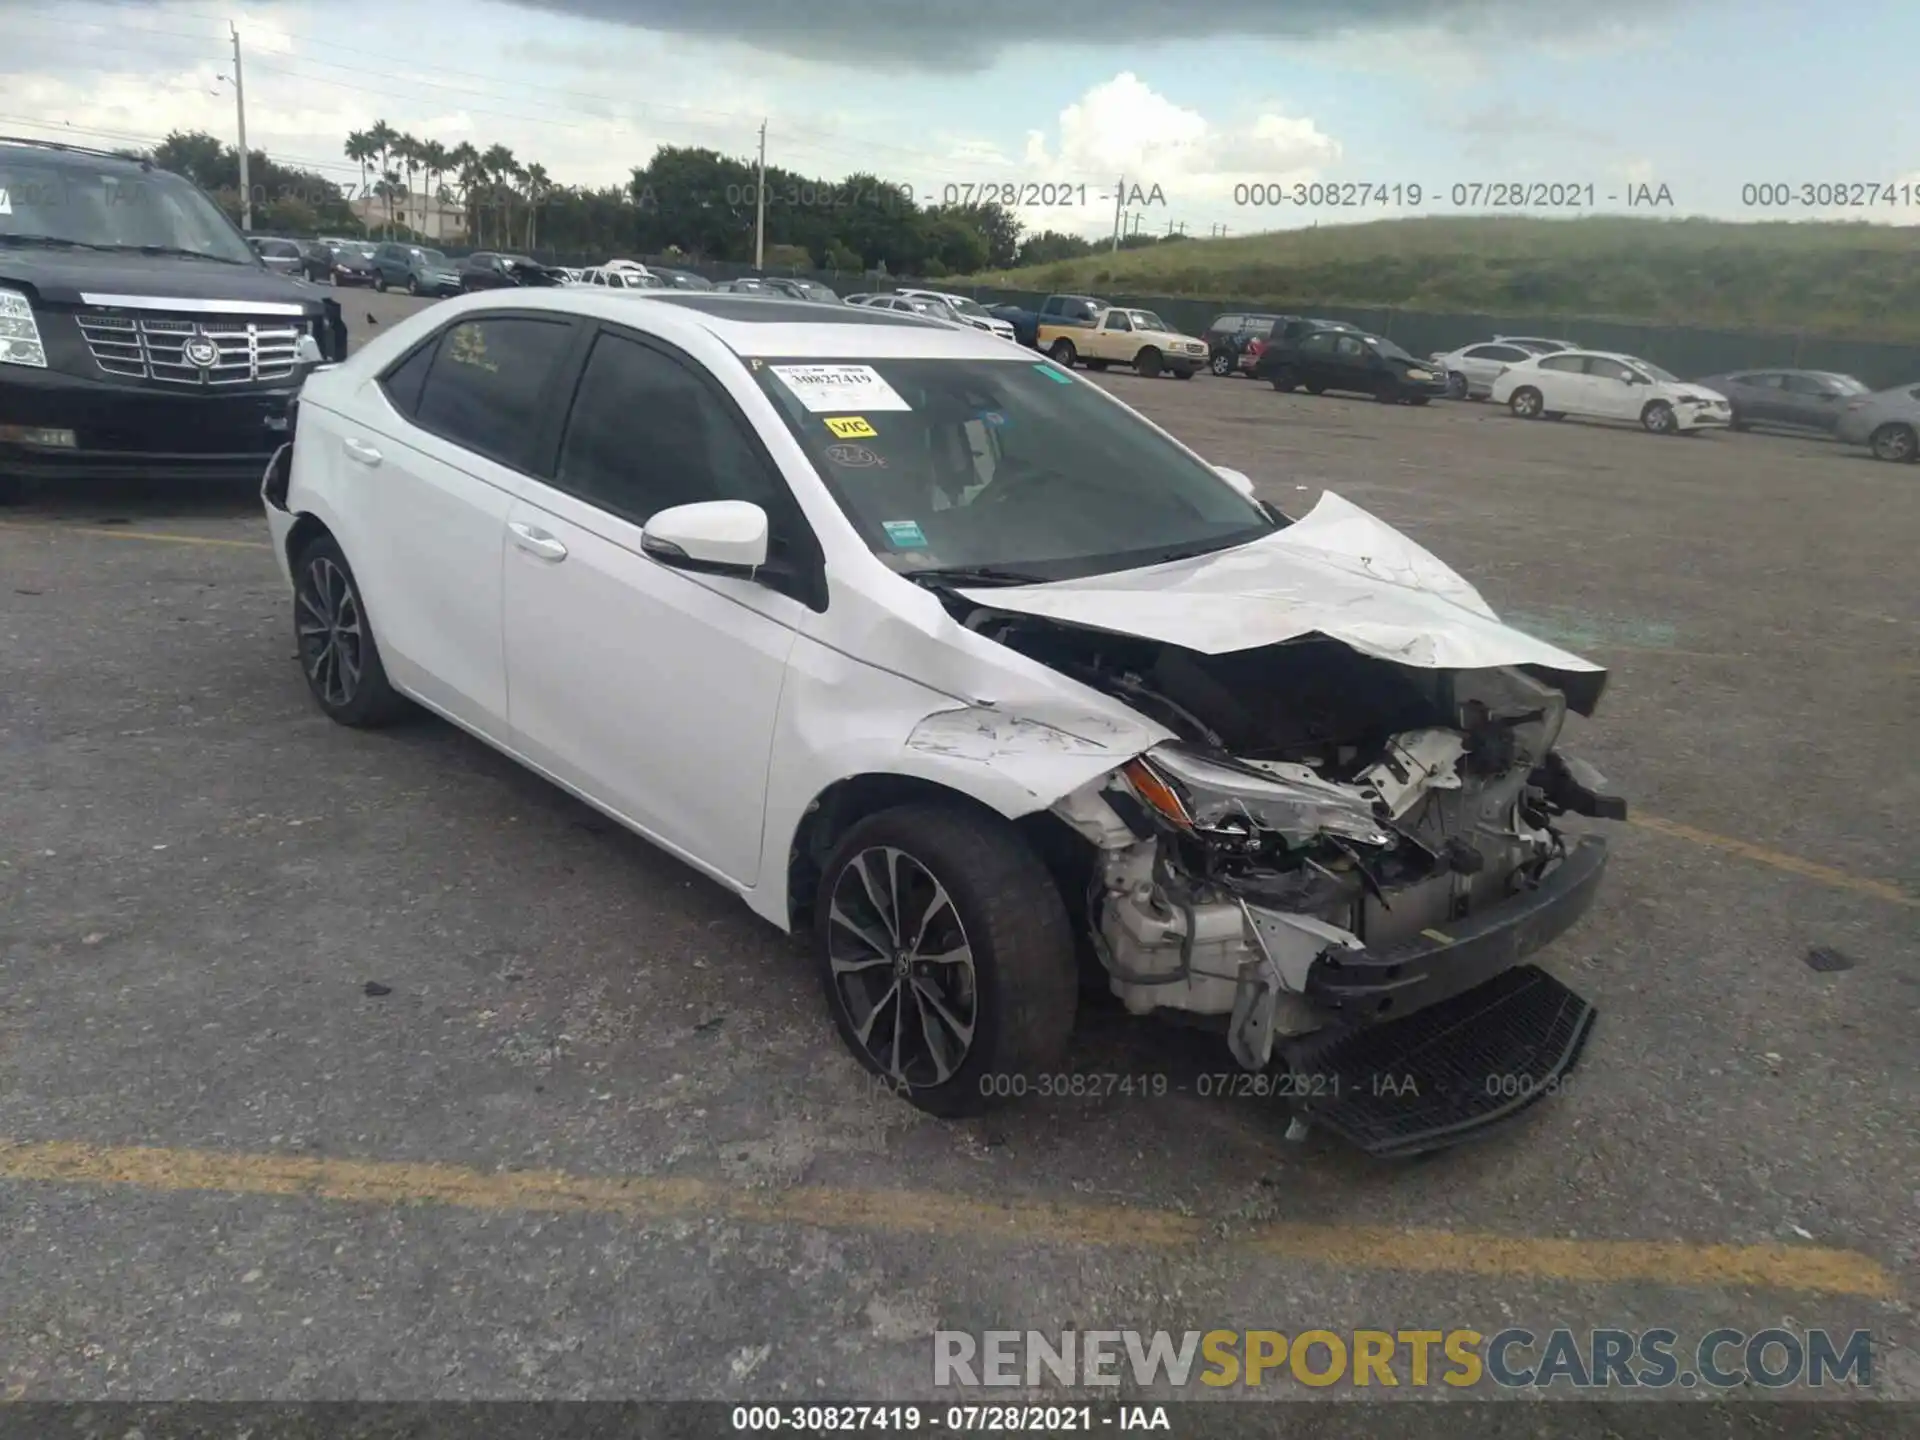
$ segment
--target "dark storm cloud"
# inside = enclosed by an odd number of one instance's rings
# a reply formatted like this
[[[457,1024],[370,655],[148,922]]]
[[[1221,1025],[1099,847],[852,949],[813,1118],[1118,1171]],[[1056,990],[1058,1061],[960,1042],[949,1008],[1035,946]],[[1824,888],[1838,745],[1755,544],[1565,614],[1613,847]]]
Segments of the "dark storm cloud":
[[[1588,0],[965,0],[616,0],[507,0],[520,8],[626,25],[645,30],[740,42],[774,53],[853,64],[876,58],[919,69],[965,71],[984,69],[1006,51],[1040,45],[1138,45],[1144,48],[1184,39],[1223,40],[1231,38],[1304,39],[1442,26],[1470,33],[1497,30],[1509,36],[1556,37],[1656,7],[1672,10],[1680,0],[1617,0],[1596,6]]]

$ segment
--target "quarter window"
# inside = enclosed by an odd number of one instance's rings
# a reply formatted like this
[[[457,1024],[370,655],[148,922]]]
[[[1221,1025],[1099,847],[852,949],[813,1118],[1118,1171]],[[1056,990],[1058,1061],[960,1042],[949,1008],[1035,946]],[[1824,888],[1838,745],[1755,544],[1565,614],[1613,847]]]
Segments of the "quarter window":
[[[416,423],[452,442],[515,469],[532,470],[536,443],[544,426],[546,394],[573,332],[570,322],[519,317],[491,317],[457,323],[442,334],[415,412]]]

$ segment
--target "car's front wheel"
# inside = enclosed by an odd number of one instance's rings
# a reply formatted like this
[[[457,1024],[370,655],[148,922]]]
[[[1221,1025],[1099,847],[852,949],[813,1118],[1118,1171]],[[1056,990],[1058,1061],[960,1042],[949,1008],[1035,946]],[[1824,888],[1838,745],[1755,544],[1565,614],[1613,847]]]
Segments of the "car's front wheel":
[[[1512,414],[1518,418],[1530,420],[1539,418],[1543,412],[1544,406],[1543,396],[1539,390],[1529,386],[1518,389],[1510,396],[1509,407]]]
[[[1670,435],[1676,432],[1678,425],[1677,417],[1671,405],[1664,401],[1654,401],[1645,406],[1640,417],[1644,429],[1653,434],[1660,435]]]
[[[1449,399],[1462,400],[1468,399],[1469,394],[1469,384],[1466,376],[1459,372],[1448,372],[1446,379],[1446,393]]]
[[[356,579],[340,547],[331,536],[322,535],[306,546],[294,563],[296,642],[303,672],[315,700],[329,717],[345,726],[372,728],[391,723],[408,713],[411,703],[393,688],[387,676]]]
[[[1157,378],[1162,372],[1162,356],[1160,351],[1151,347],[1143,348],[1137,355],[1133,363],[1133,367],[1138,375],[1144,378]]]
[[[410,275],[407,284],[407,292],[410,296],[419,297],[422,292],[417,276]]]
[[[1912,427],[1901,423],[1890,423],[1877,428],[1869,438],[1870,451],[1877,459],[1897,463],[1913,462],[1920,453],[1920,444]]]
[[[1065,907],[1043,862],[1014,827],[996,817],[942,804],[913,804],[882,811],[854,825],[836,847],[822,875],[815,910],[815,950],[830,1009],[843,1040],[861,1064],[923,1111],[948,1118],[976,1114],[1036,1089],[1035,1080],[1060,1063],[1071,1034],[1079,990],[1074,945]]]

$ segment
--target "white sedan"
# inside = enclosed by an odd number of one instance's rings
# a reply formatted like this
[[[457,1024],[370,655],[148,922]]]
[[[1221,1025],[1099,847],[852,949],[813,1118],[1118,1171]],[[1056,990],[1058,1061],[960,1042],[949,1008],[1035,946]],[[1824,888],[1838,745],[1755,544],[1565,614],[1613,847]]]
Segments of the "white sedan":
[[[1633,356],[1608,352],[1568,351],[1534,357],[1503,369],[1491,382],[1490,398],[1522,419],[1558,419],[1568,415],[1637,422],[1650,433],[1667,435],[1730,427],[1732,415],[1728,399],[1717,392],[1681,380],[1657,366]]]
[[[1513,342],[1482,342],[1449,352],[1435,353],[1429,358],[1447,379],[1447,396],[1456,399],[1481,399],[1489,396],[1493,382],[1506,367],[1527,362],[1540,352]]]
[[[1386,524],[1330,494],[1297,523],[1257,501],[1247,476],[1217,469],[1095,384],[982,333],[890,311],[716,293],[569,288],[472,295],[413,315],[307,381],[262,492],[307,687],[321,711],[345,726],[378,726],[421,708],[451,721],[737,893],[769,923],[810,937],[829,1011],[854,1056],[928,1112],[968,1114],[1061,1077],[1083,962],[1138,1014],[1161,1008],[1208,1016],[1246,1072],[1319,1066],[1321,1088],[1299,1093],[1324,1125],[1379,1154],[1451,1141],[1552,1090],[1585,1041],[1591,1007],[1523,958],[1577,921],[1603,876],[1605,840],[1562,832],[1555,816],[1624,814],[1594,773],[1554,749],[1567,710],[1591,714],[1606,680],[1600,667],[1501,623],[1466,581]],[[1391,1065],[1456,1065],[1443,1099],[1384,1109],[1367,1077]],[[1485,1086],[1454,1073],[1466,1063],[1493,1065]],[[318,774],[344,759],[317,749]]]

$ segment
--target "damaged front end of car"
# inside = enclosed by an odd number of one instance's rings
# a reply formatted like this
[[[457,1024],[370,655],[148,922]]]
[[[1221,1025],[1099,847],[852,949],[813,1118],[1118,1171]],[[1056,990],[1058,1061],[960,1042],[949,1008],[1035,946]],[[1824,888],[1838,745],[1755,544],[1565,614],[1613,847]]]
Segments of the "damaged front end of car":
[[[1176,1011],[1221,1028],[1235,1061],[1247,1071],[1283,1074],[1299,1120],[1323,1126],[1376,1155],[1408,1154],[1463,1140],[1561,1087],[1594,1021],[1591,1005],[1524,959],[1576,923],[1594,896],[1606,864],[1606,841],[1562,828],[1565,815],[1624,819],[1625,805],[1591,769],[1555,750],[1569,708],[1565,691],[1517,665],[1461,670],[1399,666],[1322,638],[1214,656],[1028,617],[999,616],[975,627],[1150,715],[1177,735],[1055,803],[1053,813],[1092,847],[1085,896],[1086,933],[1116,995],[1133,1014]],[[1580,695],[1589,711],[1604,680],[1599,676]]]

